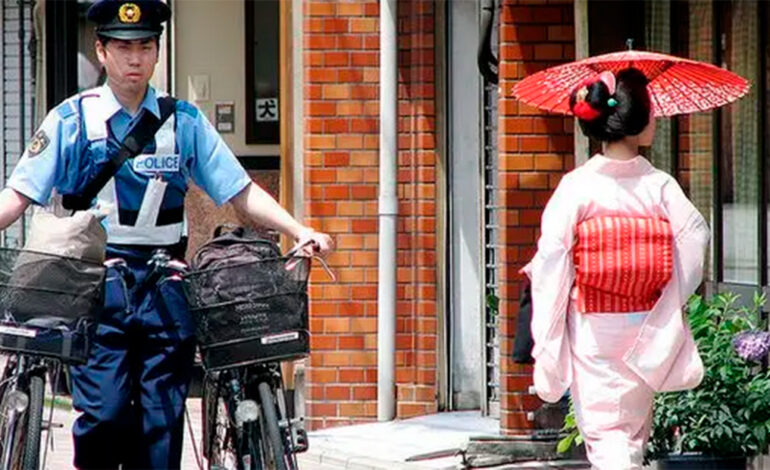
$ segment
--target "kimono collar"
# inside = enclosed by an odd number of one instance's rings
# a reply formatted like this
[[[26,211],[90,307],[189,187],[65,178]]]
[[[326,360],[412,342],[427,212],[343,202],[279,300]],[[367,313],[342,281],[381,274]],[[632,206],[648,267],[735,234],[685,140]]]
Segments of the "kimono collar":
[[[644,157],[639,155],[629,160],[618,160],[609,158],[597,152],[584,166],[598,173],[610,176],[621,177],[640,176],[654,170],[652,164]]]

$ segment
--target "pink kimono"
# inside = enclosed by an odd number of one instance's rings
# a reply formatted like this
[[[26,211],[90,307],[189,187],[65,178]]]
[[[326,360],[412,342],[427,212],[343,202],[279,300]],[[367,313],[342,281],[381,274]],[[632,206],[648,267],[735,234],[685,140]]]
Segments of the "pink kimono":
[[[654,168],[643,156],[626,161],[612,160],[599,154],[564,177],[544,210],[537,253],[524,270],[532,282],[533,316],[532,323],[535,390],[544,401],[555,402],[571,387],[579,427],[586,441],[589,459],[595,469],[608,470],[640,469],[649,432],[654,392],[689,389],[699,385],[703,375],[703,366],[681,308],[701,282],[705,250],[709,241],[710,231],[705,221],[671,176]],[[576,260],[582,260],[574,251],[579,226],[584,222],[604,218],[645,219],[667,221],[670,250],[667,280],[651,302],[630,304],[651,307],[643,310],[624,309],[619,311],[584,310],[585,301],[576,286]],[[608,305],[588,295],[591,305]]]

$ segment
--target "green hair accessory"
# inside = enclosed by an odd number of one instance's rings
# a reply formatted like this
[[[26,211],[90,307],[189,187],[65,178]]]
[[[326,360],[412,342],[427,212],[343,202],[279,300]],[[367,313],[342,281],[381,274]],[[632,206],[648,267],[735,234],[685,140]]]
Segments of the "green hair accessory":
[[[611,107],[615,107],[618,103],[616,99],[614,98],[609,98],[607,102],[608,106]]]

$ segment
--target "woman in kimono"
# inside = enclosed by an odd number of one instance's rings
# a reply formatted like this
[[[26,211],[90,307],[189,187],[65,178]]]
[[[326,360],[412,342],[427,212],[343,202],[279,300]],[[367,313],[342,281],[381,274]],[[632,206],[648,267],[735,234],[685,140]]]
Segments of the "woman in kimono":
[[[539,397],[555,403],[570,388],[574,403],[578,426],[585,440],[588,456],[595,470],[641,469],[645,447],[650,431],[654,392],[693,388],[701,381],[704,370],[681,308],[701,282],[704,253],[709,239],[709,227],[672,176],[654,168],[639,152],[639,147],[651,145],[655,129],[645,74],[631,67],[614,75],[609,71],[586,81],[572,92],[570,106],[584,134],[602,142],[602,151],[563,177],[543,213],[537,253],[524,270],[532,281],[535,387]]]

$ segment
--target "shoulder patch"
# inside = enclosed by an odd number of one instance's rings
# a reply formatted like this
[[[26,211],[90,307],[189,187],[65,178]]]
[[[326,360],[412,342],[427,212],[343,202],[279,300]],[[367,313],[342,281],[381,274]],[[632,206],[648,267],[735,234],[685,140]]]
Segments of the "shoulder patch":
[[[192,104],[186,101],[182,100],[178,100],[176,104],[176,109],[177,111],[188,115],[193,118],[197,118],[199,110]]]
[[[28,156],[31,158],[36,156],[46,149],[50,142],[50,140],[44,130],[40,129],[33,137],[28,146],[27,149]]]
[[[66,100],[57,107],[56,110],[58,114],[61,119],[66,119],[73,115],[77,112],[75,104],[70,100]]]

